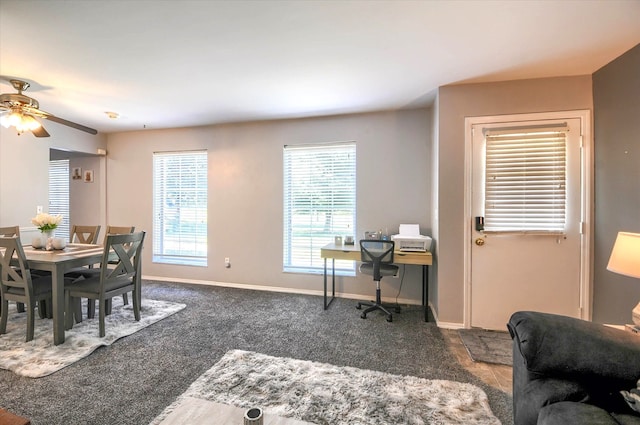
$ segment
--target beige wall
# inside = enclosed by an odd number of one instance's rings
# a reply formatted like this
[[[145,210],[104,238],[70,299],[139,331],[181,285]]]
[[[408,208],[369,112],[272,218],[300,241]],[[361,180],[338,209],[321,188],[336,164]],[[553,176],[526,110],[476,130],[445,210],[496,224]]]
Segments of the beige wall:
[[[69,158],[69,163],[70,173],[73,173],[73,168],[78,167],[82,168],[83,173],[89,170],[93,170],[94,182],[85,182],[84,179],[70,180],[69,188],[70,230],[72,225],[102,225],[100,233],[99,240],[100,242],[104,236],[106,220],[106,182],[105,178],[106,162],[106,157],[96,155],[79,157],[75,156]]]
[[[261,287],[288,288],[292,291],[318,293],[322,288],[322,276],[287,273],[282,272],[283,196],[282,161],[283,145],[355,140],[357,145],[357,233],[381,228],[396,232],[400,223],[419,223],[424,234],[430,234],[431,164],[429,149],[431,132],[430,109],[225,125],[180,129],[140,131],[110,135],[108,142],[107,171],[107,220],[109,224],[130,225],[148,232],[143,265],[144,275],[177,279],[238,284]],[[205,149],[209,152],[209,266],[202,268],[152,263],[152,156],[154,152]],[[421,298],[420,267],[407,266],[400,299],[419,303]],[[358,275],[354,278],[338,278],[336,292],[371,296],[373,287],[369,277]],[[394,299],[400,286],[400,279],[384,279],[382,289],[383,295]],[[224,268],[224,257],[230,257],[231,269]]]
[[[477,84],[453,85],[440,88],[437,101],[437,137],[436,145],[439,180],[436,187],[438,203],[438,226],[435,230],[438,241],[436,253],[439,264],[435,281],[437,296],[432,300],[439,322],[454,326],[463,324],[464,302],[464,226],[471,224],[464,221],[465,117],[571,110],[593,110],[591,75],[573,77],[564,77]]]

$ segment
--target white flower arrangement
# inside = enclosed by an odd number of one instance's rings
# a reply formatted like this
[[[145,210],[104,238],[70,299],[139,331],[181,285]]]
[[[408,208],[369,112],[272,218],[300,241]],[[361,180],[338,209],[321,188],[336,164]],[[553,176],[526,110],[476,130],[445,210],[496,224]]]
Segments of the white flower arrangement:
[[[61,222],[63,218],[62,215],[58,215],[54,216],[47,213],[40,213],[30,221],[42,232],[45,232],[55,230]]]

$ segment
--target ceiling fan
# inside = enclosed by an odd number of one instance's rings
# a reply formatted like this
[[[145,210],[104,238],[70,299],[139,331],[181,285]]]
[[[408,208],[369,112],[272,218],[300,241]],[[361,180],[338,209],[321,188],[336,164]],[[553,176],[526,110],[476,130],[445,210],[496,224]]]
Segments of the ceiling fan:
[[[50,113],[40,110],[38,101],[23,94],[30,86],[28,82],[16,79],[8,80],[19,93],[10,93],[0,94],[0,122],[6,127],[15,126],[20,135],[25,131],[30,131],[37,137],[49,137],[50,135],[36,118],[45,119],[83,131],[95,135],[98,131],[89,127],[66,120],[55,116]]]

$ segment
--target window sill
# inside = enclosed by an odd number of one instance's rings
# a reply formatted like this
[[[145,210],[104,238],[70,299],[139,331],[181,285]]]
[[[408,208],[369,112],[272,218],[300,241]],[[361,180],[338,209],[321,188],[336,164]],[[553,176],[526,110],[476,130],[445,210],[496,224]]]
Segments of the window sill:
[[[207,259],[205,258],[200,259],[188,258],[171,257],[161,256],[154,256],[152,260],[153,263],[164,264],[177,265],[190,266],[203,267],[207,267]]]

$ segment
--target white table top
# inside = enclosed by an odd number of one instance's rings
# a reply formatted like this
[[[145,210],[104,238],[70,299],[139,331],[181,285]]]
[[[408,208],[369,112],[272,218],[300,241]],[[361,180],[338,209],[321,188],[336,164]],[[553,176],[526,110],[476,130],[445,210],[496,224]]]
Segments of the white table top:
[[[247,409],[237,407],[210,401],[191,397],[187,397],[158,425],[182,425],[186,424],[193,425],[223,424],[227,425],[242,425],[244,414]],[[263,412],[263,425],[314,425],[311,423],[290,418],[285,418]]]

